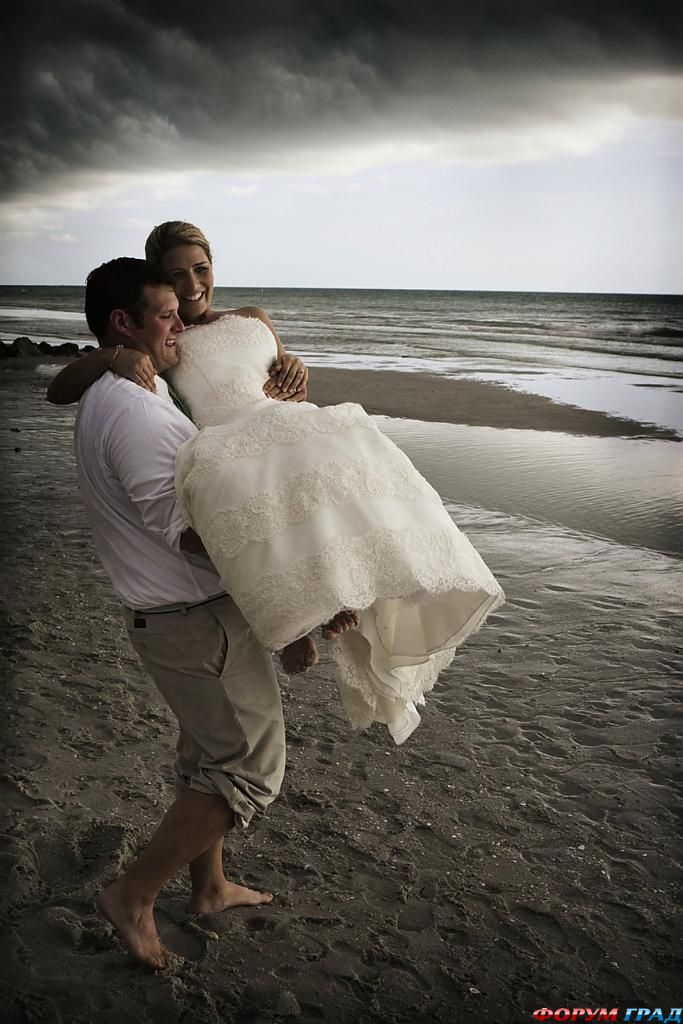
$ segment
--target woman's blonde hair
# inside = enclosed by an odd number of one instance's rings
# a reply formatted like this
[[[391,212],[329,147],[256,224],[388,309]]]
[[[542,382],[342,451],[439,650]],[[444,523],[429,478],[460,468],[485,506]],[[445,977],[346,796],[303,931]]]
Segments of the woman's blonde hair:
[[[203,249],[210,263],[212,263],[212,255],[208,241],[200,229],[190,223],[181,221],[169,221],[157,226],[151,232],[145,243],[145,256],[148,261],[157,265],[161,265],[163,255],[166,251],[181,245],[198,245]]]

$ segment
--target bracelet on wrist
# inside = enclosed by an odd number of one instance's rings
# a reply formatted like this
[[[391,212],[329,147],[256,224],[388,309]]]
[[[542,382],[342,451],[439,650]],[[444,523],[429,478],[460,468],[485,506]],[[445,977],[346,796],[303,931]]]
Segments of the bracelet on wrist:
[[[117,344],[114,349],[114,354],[111,360],[109,369],[113,368],[115,362],[120,353],[125,347],[121,344]]]

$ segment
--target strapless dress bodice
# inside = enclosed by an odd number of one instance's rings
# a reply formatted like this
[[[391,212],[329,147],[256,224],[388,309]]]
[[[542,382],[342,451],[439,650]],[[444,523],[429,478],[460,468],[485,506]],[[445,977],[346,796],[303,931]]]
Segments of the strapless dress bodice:
[[[211,323],[188,328],[177,340],[180,363],[169,372],[171,382],[189,408],[194,422],[198,427],[211,426],[229,422],[249,408],[270,401],[263,393],[263,386],[268,377],[268,372],[278,353],[274,335],[260,319],[233,314],[226,314]]]

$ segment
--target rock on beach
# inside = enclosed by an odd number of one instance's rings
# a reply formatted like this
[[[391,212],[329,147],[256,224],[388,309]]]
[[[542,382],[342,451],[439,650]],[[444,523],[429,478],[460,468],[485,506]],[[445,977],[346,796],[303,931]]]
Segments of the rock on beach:
[[[35,358],[47,355],[76,357],[86,352],[94,350],[95,346],[88,345],[81,348],[74,342],[64,342],[58,345],[52,345],[47,342],[36,343],[26,336],[18,336],[10,343],[0,342],[0,359],[9,358]]]

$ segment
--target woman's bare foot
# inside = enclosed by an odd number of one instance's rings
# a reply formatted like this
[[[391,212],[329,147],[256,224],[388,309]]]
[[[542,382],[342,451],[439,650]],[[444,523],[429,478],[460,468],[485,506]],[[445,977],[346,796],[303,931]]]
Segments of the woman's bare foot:
[[[355,610],[349,609],[344,609],[338,613],[328,622],[321,626],[322,634],[325,639],[329,639],[358,626],[359,620],[359,615]]]
[[[193,892],[189,905],[189,912],[197,914],[217,913],[230,908],[242,906],[258,906],[272,902],[273,896],[270,892],[263,893],[225,880],[221,888],[203,892]]]
[[[306,672],[319,662],[319,655],[315,644],[311,636],[307,635],[288,645],[280,652],[281,664],[285,673],[289,675]]]
[[[99,898],[99,906],[104,915],[116,929],[121,939],[133,957],[154,970],[162,970],[166,965],[166,958],[160,942],[151,906],[141,903],[126,896],[123,884],[119,879],[102,892]]]

